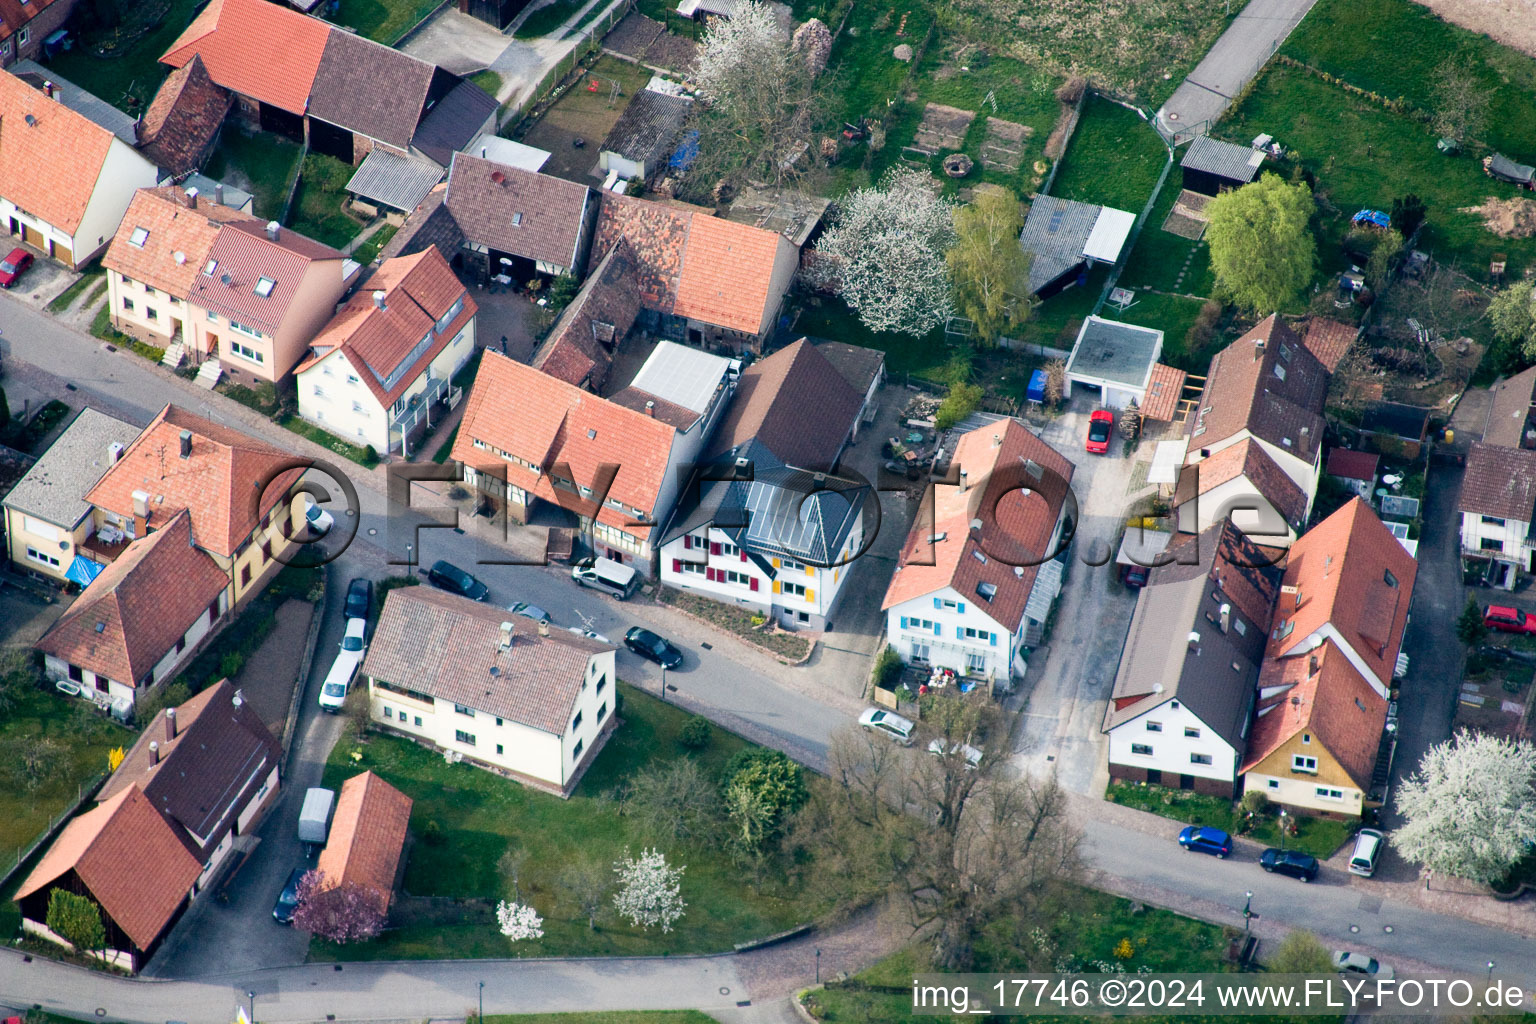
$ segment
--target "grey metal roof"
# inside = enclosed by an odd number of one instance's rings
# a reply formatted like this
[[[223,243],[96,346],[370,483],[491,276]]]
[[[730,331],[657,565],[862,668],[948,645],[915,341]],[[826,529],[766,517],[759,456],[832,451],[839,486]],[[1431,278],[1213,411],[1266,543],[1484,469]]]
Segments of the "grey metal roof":
[[[708,409],[726,374],[728,361],[724,358],[663,340],[656,347],[629,385],[702,415]]]
[[[443,177],[446,169],[427,157],[416,154],[403,155],[381,147],[374,147],[345,186],[347,190],[364,198],[401,211],[413,212]]]
[[[1029,290],[1033,293],[1056,279],[1083,260],[1083,248],[1093,229],[1101,208],[1097,206],[1040,194],[1032,202],[1020,239],[1021,246],[1033,256],[1029,272]]]
[[[22,78],[35,87],[40,87],[43,81],[51,82],[56,90],[56,95],[65,106],[112,133],[130,146],[136,146],[138,142],[135,119],[100,98],[29,59],[17,61],[8,68],[10,72]]]
[[[66,529],[72,529],[92,508],[83,497],[101,478],[110,466],[109,446],[115,442],[126,447],[141,433],[138,427],[86,407],[6,496],[3,503],[7,507]]]
[[[1181,161],[1181,167],[1213,174],[1236,181],[1248,182],[1253,179],[1262,161],[1262,153],[1251,148],[1221,141],[1202,135],[1195,138]]]
[[[1067,364],[1066,374],[1104,379],[1136,388],[1144,388],[1160,353],[1163,332],[1090,316],[1084,322]]]

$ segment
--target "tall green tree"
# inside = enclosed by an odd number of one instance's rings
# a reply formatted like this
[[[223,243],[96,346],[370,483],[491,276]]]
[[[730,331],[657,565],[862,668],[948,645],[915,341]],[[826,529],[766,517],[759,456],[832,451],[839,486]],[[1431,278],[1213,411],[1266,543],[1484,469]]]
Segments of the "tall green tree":
[[[1467,646],[1473,646],[1481,642],[1488,632],[1488,628],[1483,619],[1477,600],[1469,598],[1463,611],[1456,621],[1455,630],[1458,639]]]
[[[89,898],[61,888],[54,888],[49,895],[49,902],[45,920],[46,926],[72,944],[77,950],[91,952],[103,949],[106,944],[106,936],[99,906]]]
[[[1536,359],[1536,290],[1529,281],[1521,281],[1507,287],[1496,295],[1489,306],[1488,313],[1495,334],[1500,340],[1515,345],[1526,363]]]
[[[1273,174],[1264,174],[1259,181],[1215,197],[1206,208],[1210,223],[1206,233],[1218,294],[1253,312],[1268,314],[1291,303],[1311,280],[1316,258],[1316,242],[1307,224],[1314,208],[1311,190],[1304,182],[1288,183]]]
[[[1003,190],[981,192],[973,202],[955,211],[956,244],[946,253],[957,311],[974,322],[978,336],[989,343],[1026,320],[1029,312],[1028,283],[1030,257],[1018,242],[1023,224],[1019,203],[1013,193]]]

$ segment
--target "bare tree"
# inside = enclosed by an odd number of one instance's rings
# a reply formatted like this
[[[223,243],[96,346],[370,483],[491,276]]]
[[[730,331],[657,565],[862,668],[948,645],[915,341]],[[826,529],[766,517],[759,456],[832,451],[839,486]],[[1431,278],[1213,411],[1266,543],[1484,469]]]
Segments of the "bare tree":
[[[606,905],[613,880],[612,869],[588,857],[583,857],[568,864],[561,872],[559,878],[560,887],[576,905],[582,915],[588,919],[590,929],[595,929],[596,918]]]
[[[1487,87],[1478,80],[1467,63],[1453,58],[1442,62],[1434,73],[1432,126],[1436,132],[1459,143],[1464,143],[1480,134],[1485,124],[1488,101]]]
[[[670,762],[646,767],[634,775],[624,813],[635,822],[639,834],[648,841],[697,840],[713,835],[718,831],[722,815],[718,784],[706,775],[693,758],[683,757]]]

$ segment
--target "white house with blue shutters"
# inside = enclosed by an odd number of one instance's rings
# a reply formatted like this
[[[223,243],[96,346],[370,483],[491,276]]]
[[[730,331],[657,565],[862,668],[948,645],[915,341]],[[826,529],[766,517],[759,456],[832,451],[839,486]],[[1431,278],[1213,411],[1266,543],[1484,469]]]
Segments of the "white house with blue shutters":
[[[964,675],[989,675],[1006,680],[1012,673],[1012,663],[1023,642],[1025,625],[1022,621],[1016,630],[1010,629],[987,613],[974,596],[969,600],[951,587],[936,593],[908,601],[888,611],[888,638],[904,662],[912,665],[951,668]]]

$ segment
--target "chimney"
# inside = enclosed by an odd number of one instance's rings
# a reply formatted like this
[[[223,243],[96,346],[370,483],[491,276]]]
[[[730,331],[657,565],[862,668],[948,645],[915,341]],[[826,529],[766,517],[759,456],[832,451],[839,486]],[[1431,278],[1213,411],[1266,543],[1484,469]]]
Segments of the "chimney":
[[[968,484],[968,471],[962,468],[959,473],[959,493],[963,494],[966,492]]]
[[[184,193],[187,207],[196,210],[199,190],[194,186],[186,189]]]
[[[1187,638],[1188,642],[1188,648],[1190,652],[1198,654],[1199,650],[1200,634],[1198,631],[1190,631]]]
[[[132,498],[134,518],[134,537],[141,537],[147,536],[147,523],[149,515],[148,501],[150,496],[147,492],[135,489],[132,493]]]
[[[1309,675],[1315,675],[1318,671],[1320,666],[1318,656],[1314,653],[1309,655]]]
[[[273,220],[268,222],[265,229],[266,237],[270,240],[277,241],[280,237],[281,226],[277,221]]]
[[[540,636],[546,637],[550,635],[549,625],[547,621],[540,621],[538,624],[538,631]]]
[[[502,651],[506,651],[510,649],[513,643],[514,629],[513,623],[509,621],[503,621],[500,625],[499,629],[500,635],[498,649]]]
[[[58,99],[62,102],[62,98],[56,95],[56,87],[52,81],[45,80],[43,84],[43,92],[45,96],[49,98]]]
[[[652,400],[647,400],[645,407],[646,414],[654,419],[655,416],[655,402]]]
[[[192,446],[192,435],[190,430],[183,429],[179,433],[179,457],[184,460],[190,457]]]
[[[996,448],[1001,446],[1001,438],[999,434],[993,434],[992,437],[992,447]]]
[[[481,159],[487,159],[487,147],[482,146],[481,151]]]
[[[376,290],[372,292],[372,300],[375,307],[382,311],[387,309],[386,302],[387,293],[382,290]]]
[[[1302,602],[1302,595],[1299,586],[1293,585],[1283,585],[1281,588],[1282,597],[1289,595],[1293,597],[1293,608],[1299,608]]]
[[[1228,632],[1230,624],[1231,610],[1231,605],[1228,603],[1223,603],[1220,607],[1220,628],[1224,634]]]
[[[151,767],[159,764],[159,743],[156,741],[151,741],[149,748]]]
[[[215,202],[220,205],[224,205],[224,185],[220,182],[215,184]]]
[[[108,451],[109,465],[114,465],[120,461],[125,450],[124,445],[118,442],[112,442],[108,447]]]
[[[1265,348],[1265,342],[1263,338],[1259,338],[1254,340],[1254,358],[1256,362],[1262,358]]]
[[[166,710],[165,725],[165,738],[167,742],[175,738],[177,734],[176,729],[176,712],[174,708],[170,708]]]

